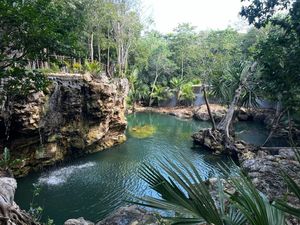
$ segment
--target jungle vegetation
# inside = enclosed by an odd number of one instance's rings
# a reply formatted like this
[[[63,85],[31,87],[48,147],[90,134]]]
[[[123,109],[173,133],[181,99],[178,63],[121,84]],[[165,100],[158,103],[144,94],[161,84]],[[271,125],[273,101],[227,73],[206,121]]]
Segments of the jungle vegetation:
[[[248,1],[244,0],[246,6],[241,9],[241,16],[245,17],[253,26],[245,33],[241,33],[230,27],[224,30],[215,30],[199,31],[190,24],[179,24],[170,34],[162,34],[150,28],[151,18],[143,18],[141,5],[138,0],[36,0],[32,1],[16,0],[2,0],[0,4],[0,76],[14,78],[11,92],[21,91],[25,95],[28,91],[28,87],[23,89],[24,80],[29,80],[37,88],[43,90],[46,85],[42,74],[59,72],[82,73],[87,70],[94,74],[103,72],[112,77],[128,77],[131,87],[128,101],[132,105],[138,103],[146,105],[155,105],[175,94],[179,104],[190,104],[195,97],[192,89],[195,84],[204,84],[209,86],[209,95],[218,99],[224,104],[229,104],[240,81],[240,73],[249,62],[258,61],[259,70],[249,80],[243,89],[240,104],[246,106],[255,106],[259,97],[263,96],[268,99],[281,102],[284,108],[295,113],[299,107],[299,53],[299,1]]]

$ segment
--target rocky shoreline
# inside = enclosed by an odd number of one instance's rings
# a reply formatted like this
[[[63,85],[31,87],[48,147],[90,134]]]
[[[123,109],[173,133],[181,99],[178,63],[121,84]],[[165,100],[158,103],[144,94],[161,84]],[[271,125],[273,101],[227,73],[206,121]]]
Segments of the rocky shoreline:
[[[200,121],[209,121],[210,119],[205,105],[202,105],[198,107],[147,107],[137,106],[134,112],[149,112],[160,113],[169,115],[184,119],[194,119]],[[236,120],[241,121],[256,121],[261,122],[267,125],[271,125],[273,119],[275,114],[275,111],[271,109],[249,109],[241,108],[238,110],[236,110]],[[212,114],[216,122],[220,121],[226,114],[227,108],[223,106],[216,104],[211,104],[211,108]],[[131,109],[126,111],[128,114],[132,113]]]
[[[234,158],[239,162],[240,168],[246,172],[258,190],[265,194],[270,201],[281,198],[286,198],[290,204],[300,207],[300,203],[299,200],[288,192],[286,184],[282,176],[282,171],[284,171],[292,177],[296,183],[300,184],[300,165],[296,158],[294,149],[290,147],[260,147],[248,144],[243,141],[236,140],[234,143],[234,148],[237,149],[238,153]],[[192,119],[203,121],[209,121],[209,116],[205,105],[198,107],[186,107],[164,108],[159,108],[137,107],[136,112],[153,112],[166,114],[178,117],[184,119]],[[241,108],[235,112],[236,114],[235,121],[255,121],[263,123],[267,128],[271,128],[275,114],[275,110],[261,109],[248,110]],[[210,148],[213,154],[221,154],[222,150],[218,148],[219,143],[213,143],[213,140],[204,140],[201,130],[192,136],[196,144]],[[226,114],[226,107],[212,104],[211,107],[212,114],[216,122],[219,122]],[[274,136],[281,137],[287,137],[289,134],[289,128],[285,125],[279,125]],[[290,224],[300,224],[299,220],[292,218],[289,219]],[[300,133],[295,127],[292,131],[296,137],[299,137]]]

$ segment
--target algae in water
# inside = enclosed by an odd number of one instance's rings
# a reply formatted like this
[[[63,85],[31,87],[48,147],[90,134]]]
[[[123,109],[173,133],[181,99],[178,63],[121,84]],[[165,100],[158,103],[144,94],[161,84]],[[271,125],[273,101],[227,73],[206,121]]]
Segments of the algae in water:
[[[138,126],[135,126],[129,129],[129,131],[130,135],[136,138],[140,138],[141,139],[149,137],[153,135],[156,131],[156,127],[152,125],[148,124],[144,125]]]

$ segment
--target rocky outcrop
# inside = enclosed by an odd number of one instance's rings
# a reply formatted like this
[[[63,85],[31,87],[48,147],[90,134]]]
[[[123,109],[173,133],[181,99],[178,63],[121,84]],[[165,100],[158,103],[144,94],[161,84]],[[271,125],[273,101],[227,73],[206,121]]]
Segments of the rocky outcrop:
[[[38,223],[34,221],[29,214],[19,208],[19,207],[14,201],[14,197],[15,191],[17,187],[17,183],[15,179],[13,178],[4,177],[0,177],[0,224],[11,225],[37,225]]]
[[[211,105],[211,110],[212,116],[213,116],[215,121],[217,122],[221,121],[224,116],[225,116],[227,109],[226,107],[214,104]],[[210,119],[207,109],[206,105],[203,105],[193,111],[193,117],[195,120],[204,121],[209,121]]]
[[[271,200],[284,197],[287,191],[287,187],[282,175],[282,171],[284,171],[290,175],[296,183],[300,183],[300,165],[295,156],[294,150],[290,148],[271,148],[268,150],[267,148],[260,150],[247,159],[241,161],[241,168],[244,169],[257,187],[261,191],[266,194],[269,198]],[[296,203],[296,201],[290,196],[289,203]]]
[[[32,92],[25,98],[19,98],[11,102],[10,111],[10,123],[8,135],[4,134],[7,128],[4,116],[5,111],[0,118],[0,129],[1,147],[7,146],[10,149],[13,159],[23,159],[22,163],[13,169],[16,176],[21,176],[26,174],[31,170],[43,166],[51,165],[70,156],[76,156],[99,151],[117,144],[124,142],[126,138],[124,132],[126,128],[127,124],[125,116],[125,100],[128,90],[128,84],[126,79],[116,79],[110,80],[104,75],[92,79],[89,75],[84,75],[81,79],[68,76],[59,77],[51,77],[52,83],[47,93],[41,92]]]
[[[67,220],[64,224],[65,225],[157,225],[162,224],[159,217],[153,213],[149,212],[134,205],[130,206],[128,206],[122,207],[115,211],[112,215],[101,221],[95,224],[89,221],[84,220],[84,218],[72,219]]]

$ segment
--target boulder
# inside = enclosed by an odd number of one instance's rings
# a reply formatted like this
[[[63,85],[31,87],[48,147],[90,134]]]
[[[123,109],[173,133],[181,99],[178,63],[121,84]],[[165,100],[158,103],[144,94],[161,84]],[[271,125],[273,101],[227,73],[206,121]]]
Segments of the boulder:
[[[86,220],[82,217],[75,219],[70,219],[66,221],[65,221],[64,225],[93,225],[95,224],[91,222]]]
[[[95,224],[98,225],[157,225],[161,224],[161,223],[155,214],[149,212],[134,205],[132,206],[122,207],[117,210],[117,211],[107,218]]]

